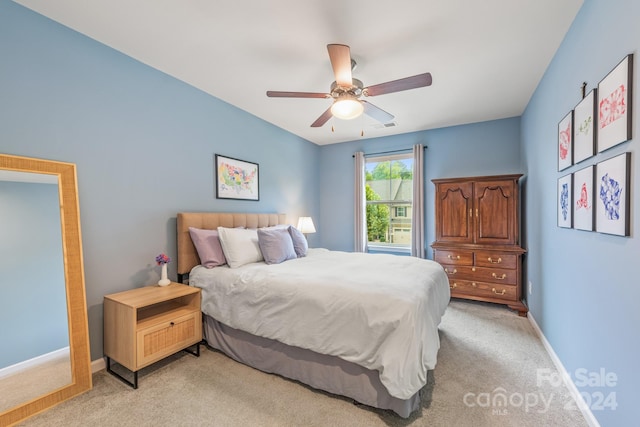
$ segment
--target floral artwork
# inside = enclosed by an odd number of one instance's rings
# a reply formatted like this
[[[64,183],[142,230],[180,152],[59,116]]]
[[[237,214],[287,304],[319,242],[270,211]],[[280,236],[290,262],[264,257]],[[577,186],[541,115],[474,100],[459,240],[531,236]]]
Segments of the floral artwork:
[[[589,166],[574,173],[573,181],[574,181],[573,189],[574,199],[573,205],[574,229],[593,231],[593,217],[594,213],[593,204],[593,166]]]
[[[627,141],[631,138],[631,96],[631,83],[633,55],[628,55],[599,83],[597,93],[598,118],[597,129],[598,152],[601,152],[620,143]]]
[[[622,84],[617,88],[607,97],[601,100],[599,104],[599,118],[600,128],[603,129],[616,121],[625,117],[626,113],[626,88],[624,84]]]
[[[558,126],[558,170],[562,170],[565,169],[573,164],[572,136],[573,134],[573,111],[565,116]]]
[[[558,227],[571,228],[572,224],[571,192],[572,188],[572,175],[570,174],[563,177],[558,180]]]
[[[595,143],[595,94],[598,90],[593,88],[574,109],[574,160],[575,164],[594,155]]]
[[[599,196],[604,207],[604,214],[606,219],[616,221],[620,219],[620,204],[622,192],[621,183],[605,174],[601,179],[600,186],[600,192]]]
[[[217,183],[216,190],[216,198],[254,200],[259,200],[258,164],[244,161],[222,156],[216,154],[216,179]]]
[[[629,235],[629,206],[628,202],[629,194],[629,187],[630,153],[624,153],[597,164],[596,191],[596,230],[599,232],[626,236]]]

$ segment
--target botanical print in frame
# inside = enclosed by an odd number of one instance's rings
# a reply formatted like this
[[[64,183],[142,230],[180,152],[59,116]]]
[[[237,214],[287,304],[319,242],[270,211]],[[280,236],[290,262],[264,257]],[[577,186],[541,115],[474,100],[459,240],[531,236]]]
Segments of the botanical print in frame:
[[[631,127],[632,73],[633,55],[629,54],[598,84],[597,103],[598,107],[597,142],[599,153],[631,138]]]
[[[574,147],[573,156],[574,163],[580,162],[594,155],[595,143],[596,104],[595,102],[597,89],[592,89],[574,109],[574,134],[573,143]]]
[[[259,164],[240,160],[216,154],[215,157],[216,181],[216,197],[220,199],[237,199],[259,201]]]
[[[573,133],[573,111],[572,111],[566,115],[558,125],[558,170],[560,171],[565,169],[573,164],[573,149],[572,145]]]
[[[558,227],[571,228],[572,226],[572,174],[568,174],[558,179],[558,198],[557,202],[558,216]]]
[[[574,173],[573,180],[573,220],[575,229],[593,231],[594,205],[593,191],[594,185],[594,176],[593,174],[594,166],[589,166]]]
[[[597,164],[596,169],[596,231],[603,233],[625,236],[630,235],[629,218],[630,214],[629,195],[631,154],[627,152],[604,161]]]

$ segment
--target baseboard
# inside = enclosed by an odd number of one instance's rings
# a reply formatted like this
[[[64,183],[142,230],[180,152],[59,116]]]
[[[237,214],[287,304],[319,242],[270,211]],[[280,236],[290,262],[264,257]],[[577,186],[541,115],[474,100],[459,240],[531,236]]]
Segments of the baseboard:
[[[551,358],[569,391],[575,401],[577,407],[579,408],[590,427],[600,427],[600,425],[589,407],[584,401],[580,393],[561,361],[544,335],[530,311],[527,316],[531,324],[542,342],[545,349]]]
[[[102,357],[91,362],[91,369],[92,373],[95,373],[100,371],[104,369],[106,369],[106,361],[104,357]]]

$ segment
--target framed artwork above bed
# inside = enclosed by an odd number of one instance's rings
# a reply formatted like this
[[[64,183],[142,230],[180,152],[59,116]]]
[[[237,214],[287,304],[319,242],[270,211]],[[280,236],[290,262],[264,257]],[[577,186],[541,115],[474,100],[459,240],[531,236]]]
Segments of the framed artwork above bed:
[[[215,154],[216,184],[216,198],[221,199],[234,199],[259,201],[259,164]]]

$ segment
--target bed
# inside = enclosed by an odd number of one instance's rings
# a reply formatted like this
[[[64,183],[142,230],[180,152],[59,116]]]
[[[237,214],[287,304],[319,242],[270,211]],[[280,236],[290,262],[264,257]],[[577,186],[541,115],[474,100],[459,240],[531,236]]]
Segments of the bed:
[[[288,223],[284,214],[229,213],[179,213],[177,217],[178,280],[202,288],[203,333],[207,344],[240,362],[266,372],[278,374],[330,393],[347,397],[365,405],[392,411],[405,418],[420,407],[420,390],[427,384],[427,371],[434,368],[439,347],[438,326],[449,301],[449,285],[443,269],[433,261],[390,255],[351,253],[310,248],[305,256],[274,264],[254,262],[234,268],[224,265],[213,268],[202,267],[189,231],[190,226],[199,230],[234,229],[259,229]]]

